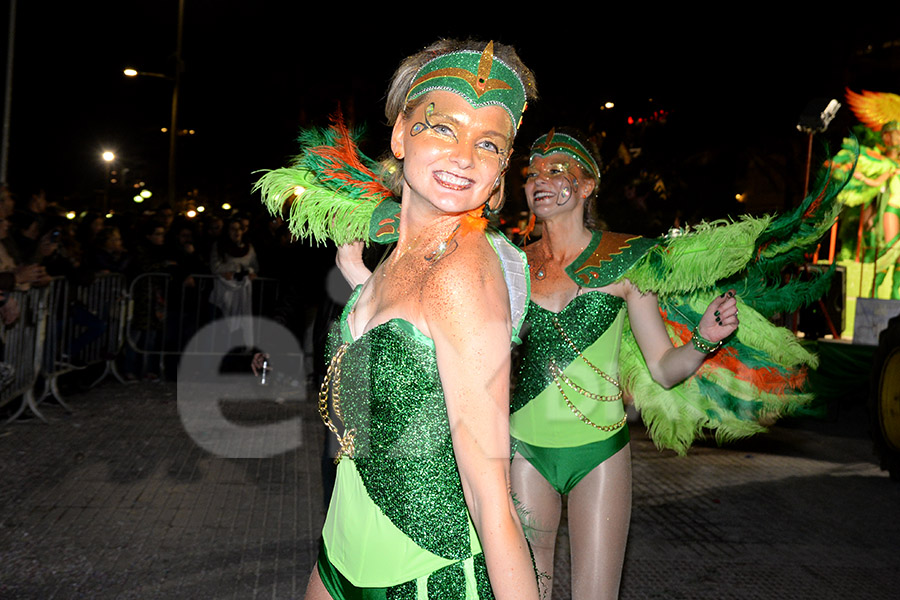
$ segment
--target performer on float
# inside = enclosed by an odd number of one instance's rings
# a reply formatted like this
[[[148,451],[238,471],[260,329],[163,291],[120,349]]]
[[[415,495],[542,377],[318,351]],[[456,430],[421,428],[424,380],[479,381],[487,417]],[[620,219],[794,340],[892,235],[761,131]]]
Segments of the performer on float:
[[[307,598],[538,598],[535,574],[519,520],[509,493],[509,347],[523,318],[527,299],[527,274],[523,255],[500,234],[487,229],[483,213],[499,201],[503,177],[526,100],[536,94],[533,77],[511,48],[497,44],[443,40],[406,59],[393,76],[385,114],[393,126],[391,146],[395,159],[382,170],[357,153],[350,135],[340,123],[328,132],[307,132],[301,140],[306,149],[293,166],[267,173],[258,184],[267,205],[276,213],[291,201],[289,221],[295,235],[346,243],[370,237],[396,239],[396,249],[354,293],[335,332],[335,349],[320,399],[322,418],[341,443],[337,480],[323,531],[324,544],[307,588]],[[329,395],[340,424],[327,417]],[[388,188],[382,184],[380,173],[389,175]],[[401,198],[399,213],[393,198]]]
[[[543,227],[540,239],[526,248],[533,283],[521,364],[515,380],[510,431],[513,439],[512,490],[524,513],[545,599],[551,594],[555,545],[563,495],[568,495],[568,516],[573,599],[618,598],[631,509],[631,458],[623,394],[627,389],[637,403],[656,443],[683,452],[703,428],[716,428],[720,440],[761,431],[759,420],[780,415],[809,398],[799,393],[801,365],[815,362],[787,330],[775,328],[752,306],[771,300],[769,308],[790,306],[794,292],[809,299],[821,292],[821,282],[778,290],[769,284],[754,288],[769,279],[763,274],[778,270],[791,245],[777,239],[784,234],[808,239],[816,233],[789,227],[791,220],[745,219],[733,224],[705,224],[682,237],[651,239],[597,230],[590,227],[601,171],[584,141],[573,132],[551,131],[533,144],[524,187],[529,207]],[[834,219],[822,203],[807,216],[821,236]]]
[[[846,93],[848,104],[861,123],[871,130],[870,139],[881,139],[881,144],[861,146],[855,139],[844,139],[841,151],[831,160],[836,178],[844,179],[852,171],[852,177],[837,199],[846,207],[860,207],[860,219],[851,218],[847,222],[861,224],[859,237],[855,231],[847,232],[844,242],[848,248],[856,248],[855,258],[858,262],[875,263],[875,286],[876,290],[891,274],[890,299],[900,299],[900,95],[863,90],[860,95],[848,89]]]

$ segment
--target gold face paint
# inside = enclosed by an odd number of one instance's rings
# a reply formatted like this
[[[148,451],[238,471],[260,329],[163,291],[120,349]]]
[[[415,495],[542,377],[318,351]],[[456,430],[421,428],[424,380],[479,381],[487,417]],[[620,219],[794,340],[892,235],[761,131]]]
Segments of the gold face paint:
[[[410,137],[415,137],[426,132],[440,139],[451,140],[456,143],[461,142],[457,132],[466,126],[465,119],[461,119],[450,111],[442,112],[435,112],[435,103],[431,102],[425,107],[423,120],[414,123],[409,132]],[[509,138],[503,134],[493,131],[484,133],[484,138],[476,142],[476,147],[484,158],[498,156],[503,170],[508,162],[509,149]]]
[[[532,156],[526,175],[525,190],[530,209],[543,216],[549,216],[553,206],[565,206],[576,196],[579,186],[578,174],[580,173],[577,166],[571,162],[562,159],[565,155],[557,153],[548,157]]]
[[[552,162],[548,163],[532,160],[526,174],[526,180],[538,177],[542,177],[549,179],[560,177],[564,177],[570,173],[570,166],[568,162]]]
[[[510,150],[512,134],[509,118],[501,107],[489,106],[475,109],[461,97],[451,92],[432,92],[423,104],[415,109],[403,125],[404,178],[411,191],[444,212],[466,212],[484,204],[494,191],[506,165]]]

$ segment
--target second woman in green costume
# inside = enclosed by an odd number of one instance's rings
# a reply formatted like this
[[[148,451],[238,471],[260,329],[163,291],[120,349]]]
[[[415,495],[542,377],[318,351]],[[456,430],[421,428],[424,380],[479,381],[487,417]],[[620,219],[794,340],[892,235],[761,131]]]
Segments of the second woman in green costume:
[[[513,397],[510,432],[513,439],[512,491],[527,514],[529,536],[538,570],[543,576],[544,598],[551,597],[554,551],[563,495],[568,495],[568,519],[571,544],[572,598],[596,600],[617,598],[631,511],[631,458],[618,364],[626,317],[654,380],[668,388],[692,374],[719,343],[734,332],[739,324],[733,291],[713,300],[696,326],[693,343],[674,348],[660,315],[656,295],[641,292],[627,278],[627,271],[656,241],[633,236],[591,230],[585,220],[599,183],[598,167],[584,143],[575,136],[553,131],[537,140],[532,148],[525,189],[529,207],[542,225],[541,239],[526,247],[532,280],[530,308],[525,322],[530,323]]]

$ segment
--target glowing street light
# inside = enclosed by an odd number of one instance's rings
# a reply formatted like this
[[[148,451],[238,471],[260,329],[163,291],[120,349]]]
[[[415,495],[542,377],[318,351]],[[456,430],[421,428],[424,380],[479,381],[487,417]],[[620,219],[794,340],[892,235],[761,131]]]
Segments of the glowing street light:
[[[128,67],[123,70],[123,74],[128,77],[146,76],[160,78],[170,80],[174,80],[174,78],[168,75],[160,73],[141,71]]]
[[[176,40],[174,76],[169,76],[164,74],[140,71],[131,67],[124,69],[123,73],[129,77],[146,76],[162,78],[173,82],[172,92],[169,134],[168,187],[169,202],[174,204],[175,200],[176,186],[175,180],[176,176],[176,147],[178,103],[180,83],[183,71],[182,51],[184,4],[185,0],[178,0],[178,12]]]
[[[109,150],[106,150],[101,153],[102,160],[106,162],[107,166],[106,173],[106,178],[104,190],[104,207],[109,210],[110,204],[110,185],[112,177],[112,166],[116,158],[115,153]]]

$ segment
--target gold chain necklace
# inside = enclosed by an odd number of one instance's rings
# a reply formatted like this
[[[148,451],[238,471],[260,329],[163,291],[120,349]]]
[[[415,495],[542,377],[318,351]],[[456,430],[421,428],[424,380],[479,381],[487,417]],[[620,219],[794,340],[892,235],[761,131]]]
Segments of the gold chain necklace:
[[[320,388],[318,406],[319,412],[324,424],[335,436],[341,446],[334,460],[335,464],[339,463],[341,457],[345,455],[352,458],[355,452],[355,444],[354,437],[356,432],[356,428],[346,429],[342,437],[328,414],[328,397],[329,387],[331,387],[334,411],[339,420],[344,424],[340,406],[341,362],[349,344],[345,342],[337,350],[331,360]],[[333,386],[331,384],[333,378]]]

